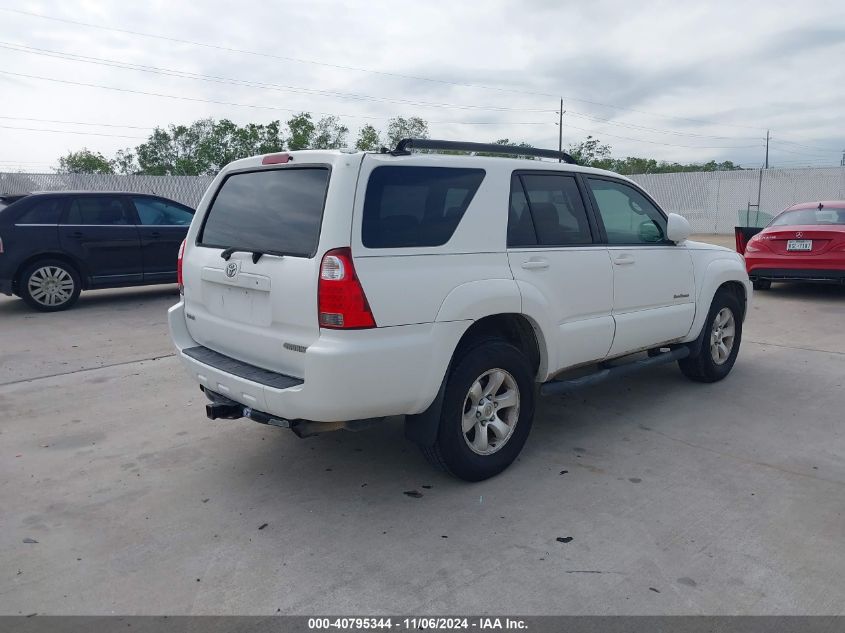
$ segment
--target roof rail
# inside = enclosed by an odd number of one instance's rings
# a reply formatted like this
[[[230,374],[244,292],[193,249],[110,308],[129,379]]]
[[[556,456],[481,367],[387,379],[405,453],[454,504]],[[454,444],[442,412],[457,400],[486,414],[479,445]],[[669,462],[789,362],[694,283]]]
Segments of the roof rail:
[[[570,154],[561,151],[510,145],[429,139],[404,138],[398,142],[395,149],[389,153],[395,156],[410,154],[410,149],[422,149],[479,152],[548,158],[556,159],[569,164],[579,164]]]

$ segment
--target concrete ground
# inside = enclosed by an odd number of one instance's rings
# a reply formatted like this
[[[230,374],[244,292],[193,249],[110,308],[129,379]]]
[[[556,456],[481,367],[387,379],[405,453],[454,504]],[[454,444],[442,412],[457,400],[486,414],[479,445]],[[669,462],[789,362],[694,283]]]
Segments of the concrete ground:
[[[845,614],[845,326],[845,288],[776,285],[772,291],[757,293],[736,367],[727,380],[713,385],[693,384],[670,365],[569,396],[543,400],[522,457],[504,474],[474,486],[433,471],[403,435],[399,421],[358,433],[339,432],[305,440],[249,421],[207,421],[201,394],[171,354],[164,310],[177,299],[173,286],[85,293],[75,310],[38,315],[16,299],[0,298],[0,558],[0,614],[315,614],[457,614]]]

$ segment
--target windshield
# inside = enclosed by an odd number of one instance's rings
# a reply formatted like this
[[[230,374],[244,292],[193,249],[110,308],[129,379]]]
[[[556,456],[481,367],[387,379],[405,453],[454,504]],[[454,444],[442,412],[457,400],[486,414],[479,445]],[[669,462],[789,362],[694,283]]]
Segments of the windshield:
[[[316,253],[329,177],[329,169],[324,167],[265,170],[232,174],[222,184],[207,214],[197,242],[201,246],[265,253],[311,257]]]
[[[845,208],[823,208],[821,209],[814,208],[810,209],[801,209],[785,212],[776,217],[769,226],[819,225],[826,225],[845,224]]]

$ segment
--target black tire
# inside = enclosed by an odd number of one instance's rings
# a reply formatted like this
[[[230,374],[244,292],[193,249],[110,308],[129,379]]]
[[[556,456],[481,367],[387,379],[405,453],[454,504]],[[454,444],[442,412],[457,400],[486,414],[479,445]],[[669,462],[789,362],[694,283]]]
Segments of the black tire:
[[[704,337],[700,350],[696,356],[679,360],[678,364],[683,374],[690,379],[699,382],[712,383],[723,379],[729,374],[735,362],[740,347],[742,334],[742,306],[736,295],[723,289],[716,292],[704,326]],[[733,321],[734,336],[729,353],[725,359],[718,363],[714,356],[715,352],[711,349],[712,340],[711,336],[717,316],[725,309],[730,310]]]
[[[22,272],[18,280],[18,294],[28,305],[37,310],[45,312],[52,312],[64,310],[73,306],[78,299],[81,291],[81,279],[76,269],[71,265],[61,260],[53,259],[43,259],[34,262],[26,267]],[[52,292],[40,293],[32,286],[38,278],[44,279],[45,272],[55,280],[56,287],[63,291],[54,293]]]
[[[454,363],[447,380],[437,438],[434,445],[421,447],[424,455],[435,466],[446,470],[455,476],[467,481],[481,481],[500,473],[514,461],[521,450],[528,436],[534,415],[534,373],[525,355],[515,347],[500,339],[487,339],[468,349]],[[469,446],[470,439],[464,433],[462,425],[466,405],[470,400],[469,392],[478,379],[480,385],[485,386],[490,383],[483,383],[485,373],[494,369],[504,370],[502,386],[494,392],[506,394],[508,383],[514,383],[519,395],[518,412],[507,414],[513,417],[512,431],[504,439],[498,440],[492,428],[495,424],[491,421],[490,431],[485,430],[485,437],[493,438],[489,443],[492,454],[479,454]],[[468,434],[474,435],[480,427],[474,427]],[[502,407],[498,412],[505,411],[507,407]],[[501,447],[494,447],[500,440]],[[499,416],[495,410],[492,416]]]
[[[757,279],[752,282],[754,290],[766,290],[770,289],[772,284],[771,280],[765,279]]]

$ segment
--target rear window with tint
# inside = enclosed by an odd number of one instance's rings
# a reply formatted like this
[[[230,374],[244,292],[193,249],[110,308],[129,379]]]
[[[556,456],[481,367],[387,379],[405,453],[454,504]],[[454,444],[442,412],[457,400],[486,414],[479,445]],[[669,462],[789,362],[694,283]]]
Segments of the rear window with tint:
[[[444,245],[451,238],[486,174],[483,169],[398,166],[376,167],[371,174],[367,187],[364,205],[362,228],[362,243],[367,248],[425,247]]]
[[[329,177],[329,168],[285,168],[233,174],[227,177],[218,192],[207,214],[198,241],[198,245],[221,248],[235,248],[254,252],[311,257],[316,253]]]
[[[28,209],[19,215],[16,221],[19,224],[40,224],[55,225],[59,224],[62,200],[57,198],[51,198],[37,201]]]

